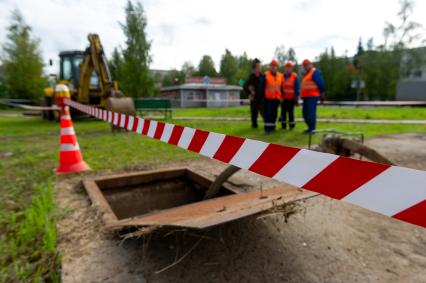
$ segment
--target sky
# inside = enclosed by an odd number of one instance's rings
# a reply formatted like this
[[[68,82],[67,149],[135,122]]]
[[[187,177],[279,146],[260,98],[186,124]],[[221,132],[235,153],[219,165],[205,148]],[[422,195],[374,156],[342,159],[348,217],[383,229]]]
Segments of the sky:
[[[383,42],[382,32],[385,21],[397,22],[398,0],[232,0],[142,0],[148,22],[147,31],[148,38],[152,41],[152,69],[179,69],[185,61],[191,61],[195,66],[204,54],[211,54],[218,68],[221,56],[227,47],[234,55],[246,52],[250,58],[256,57],[267,63],[273,58],[275,48],[280,45],[295,48],[297,60],[313,59],[328,47],[333,46],[338,56],[347,53],[350,57],[355,52],[360,36],[365,43],[372,36],[376,45]],[[120,26],[125,20],[124,8],[127,0],[0,0],[0,44],[5,41],[6,31],[12,10],[17,8],[21,11],[26,21],[33,29],[33,34],[41,40],[41,49],[46,65],[50,58],[56,63],[60,50],[84,50],[88,43],[87,33],[98,33],[108,57],[116,46],[124,47],[124,36]],[[417,0],[412,18],[426,27],[426,1]],[[47,72],[54,72],[54,66]]]

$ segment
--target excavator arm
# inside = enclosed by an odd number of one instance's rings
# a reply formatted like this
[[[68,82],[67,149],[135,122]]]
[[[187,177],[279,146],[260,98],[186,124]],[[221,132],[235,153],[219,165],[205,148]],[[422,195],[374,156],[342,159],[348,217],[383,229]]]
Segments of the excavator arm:
[[[90,87],[90,81],[93,71],[95,71],[99,79],[100,99],[100,107],[106,107],[106,100],[110,97],[122,97],[123,95],[118,88],[117,83],[112,80],[103,48],[98,35],[96,34],[88,34],[89,46],[85,51],[83,60],[80,66],[80,85],[78,93],[78,101],[85,103],[89,103]]]
[[[92,97],[99,102],[99,106],[114,112],[129,114],[134,116],[135,112],[133,99],[129,97],[125,97],[121,91],[119,90],[117,82],[113,81],[109,70],[107,61],[99,36],[96,34],[89,34],[88,37],[89,43],[89,47],[85,50],[83,60],[80,66],[80,83],[78,91],[78,96],[77,100],[82,103],[89,104],[93,101]],[[94,91],[90,89],[90,80],[93,72],[97,73],[99,84],[99,90]],[[113,130],[117,129],[115,126]]]

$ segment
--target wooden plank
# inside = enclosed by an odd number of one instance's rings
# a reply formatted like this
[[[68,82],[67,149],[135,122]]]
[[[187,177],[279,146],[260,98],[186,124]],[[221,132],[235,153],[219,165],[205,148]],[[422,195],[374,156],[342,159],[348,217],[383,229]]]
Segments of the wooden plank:
[[[170,226],[203,229],[232,221],[252,215],[260,213],[281,205],[292,203],[296,201],[316,196],[318,194],[288,185],[281,186],[263,191],[262,198],[259,191],[247,193],[236,194],[194,203],[157,212],[152,214],[139,216],[133,218],[120,220],[110,226],[111,229],[122,229],[126,227],[149,226]]]

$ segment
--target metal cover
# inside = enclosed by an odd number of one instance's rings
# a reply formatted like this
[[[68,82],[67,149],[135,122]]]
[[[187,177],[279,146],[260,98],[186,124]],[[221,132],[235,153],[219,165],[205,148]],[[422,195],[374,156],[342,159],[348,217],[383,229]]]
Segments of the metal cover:
[[[124,194],[119,190],[130,187],[158,182],[169,181],[176,184],[176,178],[189,178],[190,182],[196,183],[206,189],[213,181],[185,168],[159,170],[97,178],[98,179],[84,181],[84,185],[92,201],[101,211],[105,225],[111,229],[116,230],[132,227],[155,226],[170,226],[202,229],[239,219],[265,211],[275,207],[314,196],[316,193],[304,190],[285,184],[280,185],[274,188],[263,190],[262,195],[260,191],[242,193],[225,184],[221,196],[207,200],[203,200],[164,209],[153,209],[143,214],[130,217],[120,217],[113,208],[115,206],[108,197],[108,190],[115,190],[111,193]],[[144,203],[150,206],[157,202],[164,207],[164,190],[171,190],[169,185],[166,189],[163,185],[162,189],[141,187],[132,190],[140,195],[144,190],[150,193],[142,197],[150,197],[149,202]],[[174,202],[179,201],[179,194],[183,193],[183,188],[173,190],[170,201]],[[125,199],[121,197],[121,201],[118,206],[132,206],[129,202],[129,198]],[[127,195],[136,200],[137,196],[132,197]],[[139,206],[139,210],[144,209]]]

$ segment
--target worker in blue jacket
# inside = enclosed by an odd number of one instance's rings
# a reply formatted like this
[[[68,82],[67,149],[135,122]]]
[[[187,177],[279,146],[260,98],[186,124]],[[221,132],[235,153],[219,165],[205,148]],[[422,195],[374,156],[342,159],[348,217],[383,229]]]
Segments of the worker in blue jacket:
[[[303,100],[303,116],[304,120],[308,127],[309,128],[303,132],[305,133],[314,133],[316,126],[316,115],[318,100],[323,101],[325,88],[324,81],[320,72],[315,68],[309,60],[305,59],[302,63],[305,73],[301,83],[301,97]]]

